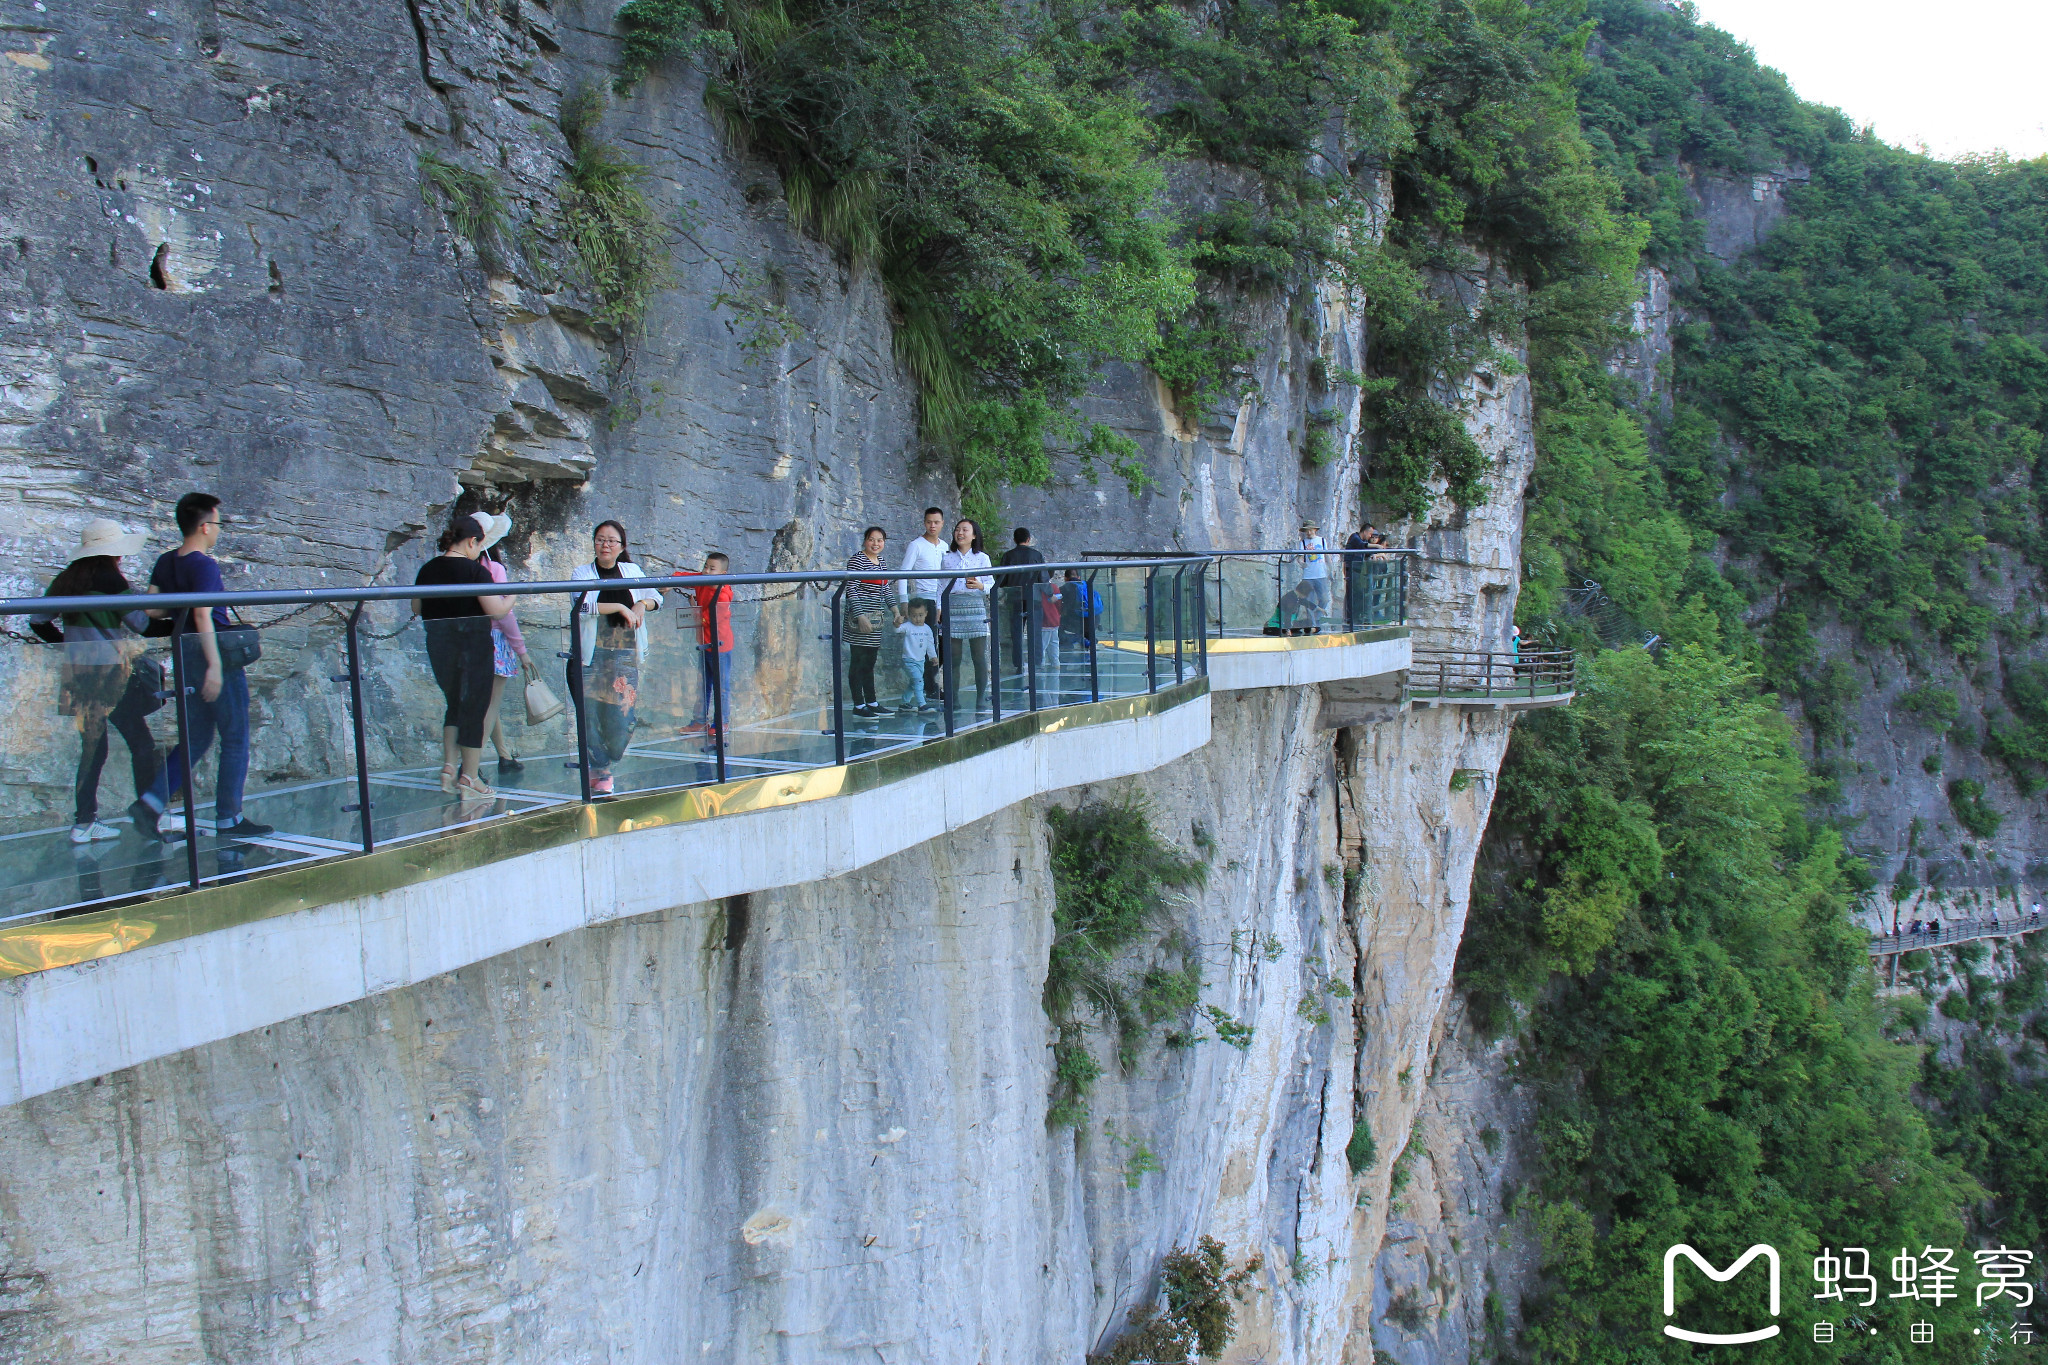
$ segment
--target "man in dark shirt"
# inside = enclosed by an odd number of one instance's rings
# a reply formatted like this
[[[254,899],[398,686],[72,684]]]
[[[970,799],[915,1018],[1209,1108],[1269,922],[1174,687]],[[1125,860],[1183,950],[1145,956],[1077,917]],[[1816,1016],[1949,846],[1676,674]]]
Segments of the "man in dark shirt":
[[[1030,586],[1047,581],[1048,573],[1042,570],[995,574],[1002,597],[1011,640],[1009,658],[1017,669],[1022,670],[1025,661],[1024,646],[1025,627],[1032,596]],[[1044,564],[1045,558],[1033,545],[1033,537],[1028,529],[1019,526],[1013,534],[1014,546],[1001,557],[1002,567]]]
[[[204,665],[197,688],[186,699],[189,757],[183,744],[174,749],[151,786],[129,809],[139,829],[169,843],[186,837],[180,825],[160,826],[159,821],[173,794],[184,788],[185,770],[203,758],[217,731],[221,742],[213,830],[222,839],[247,839],[271,833],[274,827],[250,820],[241,812],[249,758],[249,688],[242,668],[223,666],[215,632],[230,625],[226,608],[190,612],[189,641],[181,643],[188,687],[192,672]],[[218,562],[209,554],[219,538],[221,499],[195,491],[179,499],[175,514],[183,540],[180,547],[159,557],[149,579],[151,593],[225,592]],[[151,616],[177,616],[177,611],[152,611]]]

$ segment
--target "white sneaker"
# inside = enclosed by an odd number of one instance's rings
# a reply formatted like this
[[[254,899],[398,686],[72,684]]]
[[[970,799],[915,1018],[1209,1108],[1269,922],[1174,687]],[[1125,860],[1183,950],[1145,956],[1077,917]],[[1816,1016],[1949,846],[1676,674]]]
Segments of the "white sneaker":
[[[73,825],[70,834],[71,843],[77,844],[116,839],[120,837],[120,831],[96,820],[87,825]]]

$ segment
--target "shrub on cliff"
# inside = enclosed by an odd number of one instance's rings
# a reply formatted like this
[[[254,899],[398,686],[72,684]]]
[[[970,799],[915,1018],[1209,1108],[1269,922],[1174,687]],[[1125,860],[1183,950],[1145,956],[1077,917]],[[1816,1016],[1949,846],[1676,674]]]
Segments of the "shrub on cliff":
[[[1154,1025],[1192,1010],[1199,998],[1201,965],[1177,934],[1167,934],[1164,948],[1180,958],[1177,970],[1156,962],[1131,968],[1121,960],[1167,918],[1173,893],[1206,884],[1207,864],[1161,840],[1141,802],[1126,801],[1048,810],[1055,898],[1052,941],[1043,995],[1045,1012],[1059,1030],[1054,1046],[1055,1071],[1050,1123],[1077,1125],[1087,1114],[1086,1094],[1101,1071],[1088,1046],[1083,1011],[1116,1028],[1122,1065],[1133,1066]]]
[[[1220,1357],[1236,1334],[1235,1303],[1254,1290],[1256,1277],[1263,1268],[1263,1256],[1254,1255],[1243,1267],[1229,1270],[1226,1246],[1204,1234],[1195,1253],[1177,1245],[1162,1262],[1163,1307],[1149,1302],[1132,1307],[1128,1315],[1129,1328],[1106,1352],[1088,1355],[1088,1365],[1142,1365],[1146,1362],[1184,1362],[1197,1355],[1208,1360]]]

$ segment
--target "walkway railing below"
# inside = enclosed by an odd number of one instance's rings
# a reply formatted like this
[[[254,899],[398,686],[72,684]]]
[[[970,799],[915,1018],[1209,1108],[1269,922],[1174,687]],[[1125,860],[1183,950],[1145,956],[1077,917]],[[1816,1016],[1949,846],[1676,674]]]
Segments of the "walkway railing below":
[[[1942,921],[1939,930],[1922,929],[1872,937],[1868,951],[1871,956],[1883,957],[1964,942],[2016,936],[2043,928],[2043,919],[2038,915],[2031,914],[2023,918],[1954,920]]]
[[[1571,697],[1575,686],[1575,655],[1570,651],[1524,651],[1520,653],[1416,648],[1409,676],[1409,692],[1413,700],[1508,705],[1528,705]]]

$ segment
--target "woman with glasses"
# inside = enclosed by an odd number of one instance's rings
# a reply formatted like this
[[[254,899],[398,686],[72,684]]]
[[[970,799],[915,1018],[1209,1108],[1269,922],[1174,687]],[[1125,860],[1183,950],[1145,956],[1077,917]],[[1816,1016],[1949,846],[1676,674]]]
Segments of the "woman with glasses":
[[[578,595],[578,611],[584,615],[581,644],[589,782],[592,795],[611,795],[614,789],[613,766],[625,757],[636,720],[638,672],[646,650],[645,614],[660,608],[661,595],[657,590],[624,588],[623,581],[644,578],[641,568],[631,560],[623,524],[607,519],[593,530],[593,560],[575,568],[571,578],[621,582],[620,586]]]

